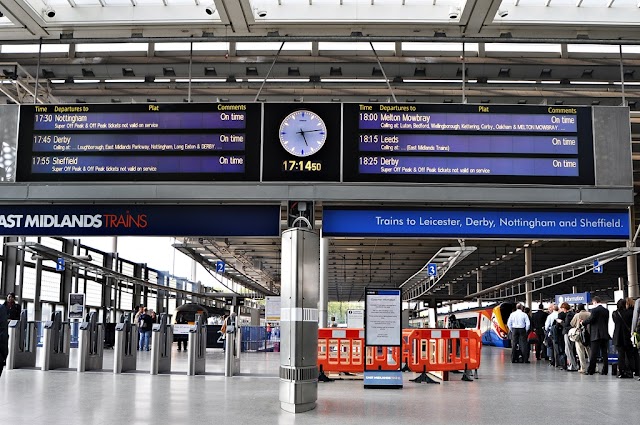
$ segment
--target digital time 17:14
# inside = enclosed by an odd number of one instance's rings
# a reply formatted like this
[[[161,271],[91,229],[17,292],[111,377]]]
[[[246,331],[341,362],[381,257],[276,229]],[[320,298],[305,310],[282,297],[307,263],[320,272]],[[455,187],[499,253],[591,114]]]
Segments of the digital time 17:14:
[[[317,172],[321,171],[322,167],[322,163],[318,161],[304,160],[283,160],[283,171],[289,171],[312,172]]]

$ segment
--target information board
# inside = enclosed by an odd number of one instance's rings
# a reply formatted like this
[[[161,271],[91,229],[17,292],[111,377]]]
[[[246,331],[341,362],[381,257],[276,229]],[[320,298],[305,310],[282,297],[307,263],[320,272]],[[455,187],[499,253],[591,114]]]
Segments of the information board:
[[[119,105],[111,104],[89,105],[22,105],[20,113],[17,181],[138,181],[142,180],[193,181],[223,180],[259,181],[261,107],[257,104],[214,104],[133,104]]]
[[[574,107],[537,107],[497,105],[355,104],[345,104],[343,113],[344,131],[344,181],[363,182],[445,182],[543,184],[594,184],[594,171],[591,109]]]
[[[365,302],[365,346],[401,346],[401,291],[398,289],[373,289],[367,288]]]

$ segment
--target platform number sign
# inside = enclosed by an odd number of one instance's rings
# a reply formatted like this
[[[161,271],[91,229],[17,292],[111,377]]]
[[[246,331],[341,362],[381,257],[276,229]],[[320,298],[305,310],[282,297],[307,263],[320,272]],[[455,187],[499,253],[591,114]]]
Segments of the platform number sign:
[[[594,262],[593,269],[593,273],[597,273],[599,274],[603,273],[603,266],[601,265],[600,264],[598,260],[595,260]]]
[[[225,266],[226,266],[225,262],[221,261],[217,261],[216,266],[216,273],[220,274],[224,274],[225,270]]]
[[[433,277],[437,276],[437,264],[433,263],[429,263],[427,266],[427,273],[429,277]]]

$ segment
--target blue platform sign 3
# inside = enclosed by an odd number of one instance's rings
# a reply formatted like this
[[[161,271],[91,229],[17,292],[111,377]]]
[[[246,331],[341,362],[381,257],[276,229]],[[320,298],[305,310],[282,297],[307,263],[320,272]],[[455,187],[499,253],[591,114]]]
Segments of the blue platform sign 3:
[[[427,273],[429,277],[433,277],[437,276],[437,264],[433,263],[429,263],[427,266]]]
[[[599,273],[599,274],[603,273],[603,266],[599,264],[599,261],[597,260],[594,261],[593,273]]]
[[[65,269],[65,262],[64,258],[57,258],[56,265],[56,271],[64,271]]]
[[[216,273],[221,274],[223,274],[225,271],[225,262],[221,261],[217,261],[216,266]]]

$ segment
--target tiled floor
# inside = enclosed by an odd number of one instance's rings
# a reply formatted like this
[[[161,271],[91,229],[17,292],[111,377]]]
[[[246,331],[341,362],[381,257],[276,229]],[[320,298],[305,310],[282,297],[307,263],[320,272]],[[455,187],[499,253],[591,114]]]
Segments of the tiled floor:
[[[0,423],[23,424],[136,424],[185,424],[189,423],[224,424],[498,424],[549,423],[555,422],[612,424],[617,423],[636,423],[640,393],[640,383],[636,380],[621,380],[611,376],[586,376],[576,373],[567,373],[534,361],[530,364],[510,364],[508,350],[484,347],[478,381],[462,382],[459,375],[452,375],[452,380],[439,385],[416,384],[409,381],[413,374],[406,374],[403,390],[364,389],[361,380],[348,380],[319,384],[317,409],[296,415],[280,410],[278,396],[278,379],[279,353],[243,353],[241,376],[230,378],[223,377],[223,353],[219,350],[209,350],[207,357],[207,375],[186,377],[187,354],[173,350],[173,374],[149,376],[149,353],[143,352],[138,361],[138,372],[115,375],[110,371],[78,373],[72,370],[43,371],[24,369],[5,371],[0,380]],[[106,350],[104,368],[112,369],[113,350]]]

